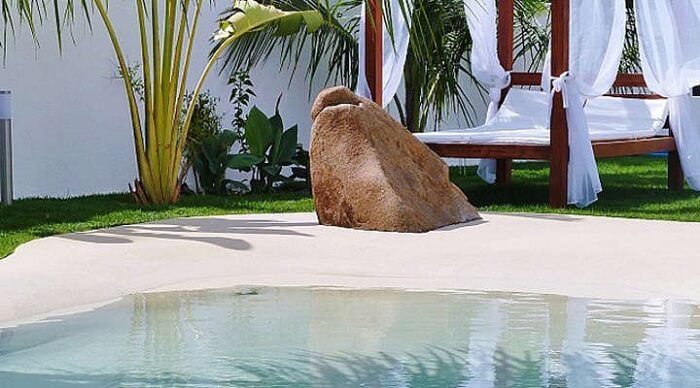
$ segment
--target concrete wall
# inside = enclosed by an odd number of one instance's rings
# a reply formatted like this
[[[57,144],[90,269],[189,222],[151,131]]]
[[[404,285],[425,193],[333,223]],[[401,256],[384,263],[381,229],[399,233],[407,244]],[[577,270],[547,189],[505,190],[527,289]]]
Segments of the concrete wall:
[[[15,173],[15,196],[20,197],[53,196],[60,197],[125,191],[128,183],[136,177],[132,138],[122,81],[116,78],[116,62],[106,34],[99,20],[95,19],[95,27],[92,33],[81,23],[74,29],[75,44],[66,41],[62,55],[59,54],[52,25],[45,25],[40,30],[41,49],[36,48],[26,30],[19,31],[15,41],[9,41],[6,65],[0,71],[0,89],[10,89],[13,94]],[[289,86],[289,71],[279,69],[279,61],[273,60],[252,72],[257,98],[252,102],[267,112],[272,112],[277,97],[282,94],[281,111],[286,124],[299,124],[301,141],[308,145],[310,127],[308,91],[302,70]],[[132,2],[118,0],[110,2],[110,12],[120,35],[128,59],[136,64],[140,57],[134,11]],[[198,45],[193,57],[193,72],[203,68],[210,48],[209,37],[216,25],[216,17],[223,6],[220,2],[219,9],[207,8],[200,23]],[[221,98],[219,106],[224,114],[227,110],[227,97],[230,91],[226,85],[226,79],[213,74],[205,86]],[[457,127],[459,120],[455,120],[450,126]]]

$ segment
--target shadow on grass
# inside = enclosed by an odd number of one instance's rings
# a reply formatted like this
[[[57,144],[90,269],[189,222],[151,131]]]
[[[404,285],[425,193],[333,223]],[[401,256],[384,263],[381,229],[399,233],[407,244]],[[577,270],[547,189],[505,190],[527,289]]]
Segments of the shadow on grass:
[[[79,224],[97,220],[102,222],[115,224],[133,219],[143,222],[158,219],[162,219],[161,215],[168,216],[181,216],[233,213],[252,213],[286,211],[303,211],[308,209],[307,204],[297,204],[302,200],[309,199],[308,194],[290,193],[277,193],[268,195],[254,195],[221,197],[217,196],[187,196],[182,198],[178,204],[166,206],[141,206],[135,203],[129,194],[98,195],[65,199],[25,199],[16,201],[14,205],[9,207],[0,207],[0,233],[36,228],[39,234],[44,227],[48,235],[52,226],[66,226],[70,224]]]
[[[176,205],[164,206],[138,206],[128,194],[98,195],[65,199],[24,199],[16,201],[14,205],[9,207],[0,206],[0,259],[10,254],[20,244],[37,238],[127,224],[135,224],[171,218],[228,214],[300,212],[313,210],[313,205],[308,194],[296,192],[284,192],[266,195],[224,196],[185,196]],[[120,243],[129,242],[117,237],[101,240],[105,242]],[[224,244],[228,242],[218,242]]]
[[[603,189],[598,202],[585,209],[570,208],[559,210],[548,209],[548,179],[549,169],[546,163],[537,162],[516,164],[513,173],[513,183],[505,186],[484,184],[476,175],[476,168],[451,168],[451,178],[469,197],[471,202],[484,210],[507,211],[531,211],[563,213],[626,216],[632,217],[655,218],[688,221],[700,221],[700,197],[694,192],[687,189],[681,192],[671,192],[666,187],[666,158],[650,157],[630,157],[599,161],[599,167]]]

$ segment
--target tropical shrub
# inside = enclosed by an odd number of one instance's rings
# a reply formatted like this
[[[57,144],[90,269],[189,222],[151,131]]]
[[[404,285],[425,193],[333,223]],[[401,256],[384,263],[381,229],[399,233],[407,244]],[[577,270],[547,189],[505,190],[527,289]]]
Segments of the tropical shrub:
[[[187,141],[186,148],[195,146],[205,138],[220,133],[222,129],[222,115],[218,113],[218,98],[212,95],[209,90],[198,95],[191,121]],[[189,103],[192,98],[192,94],[188,94],[185,100]]]
[[[235,133],[229,130],[224,130],[222,132],[210,135],[202,139],[198,144],[198,151],[193,156],[193,167],[196,172],[196,178],[202,191],[206,194],[219,195],[223,195],[235,192],[244,192],[248,190],[244,183],[226,178],[226,172],[229,167],[230,161],[238,155],[230,154],[230,151],[235,142],[237,137]]]
[[[310,163],[309,152],[303,148],[303,144],[297,144],[297,149],[295,158],[297,165],[291,168],[292,172],[292,178],[298,179],[302,181],[308,185],[310,182],[309,176],[310,168]]]
[[[231,87],[231,92],[229,97],[229,101],[233,109],[233,118],[231,122],[231,130],[235,132],[240,142],[242,152],[247,151],[247,146],[244,139],[243,133],[247,118],[246,112],[251,98],[256,96],[253,88],[253,84],[248,71],[243,70],[232,73],[227,84]]]
[[[303,148],[303,144],[297,144],[297,150],[295,160],[296,164],[290,167],[291,175],[287,177],[283,177],[283,179],[276,188],[278,191],[298,192],[308,192],[311,190],[311,186],[309,164],[309,152]]]
[[[199,94],[192,118],[185,147],[183,168],[181,170],[180,181],[184,179],[189,170],[194,164],[195,160],[201,160],[207,156],[202,155],[203,151],[203,140],[215,137],[222,132],[222,116],[218,112],[217,106],[218,102],[218,98],[214,96],[208,91]],[[200,175],[201,171],[195,167],[193,171],[195,178],[195,191],[199,192]],[[185,100],[189,103],[192,98],[192,94],[188,94]],[[206,188],[200,187],[206,192]]]
[[[176,202],[180,193],[182,161],[190,127],[198,99],[192,99],[188,104],[185,98],[193,47],[204,0],[167,0],[147,2],[143,0],[136,0],[136,10],[141,52],[141,67],[144,86],[144,101],[139,105],[119,37],[108,12],[105,0],[91,0],[99,14],[111,41],[124,82],[130,113],[138,171],[138,176],[131,191],[139,203],[163,204]],[[199,96],[205,79],[220,56],[233,42],[251,31],[268,30],[280,35],[314,32],[323,24],[324,20],[317,11],[283,11],[274,7],[262,5],[252,0],[234,2],[234,10],[222,21],[214,37],[218,43],[192,91],[192,95]]]
[[[296,125],[285,130],[282,119],[278,112],[273,116],[269,118],[261,111],[257,107],[253,107],[250,112],[245,127],[244,138],[247,145],[247,151],[234,155],[229,160],[228,167],[253,174],[250,183],[252,192],[269,192],[277,182],[283,182],[290,179],[282,175],[282,167],[296,165],[298,130]]]

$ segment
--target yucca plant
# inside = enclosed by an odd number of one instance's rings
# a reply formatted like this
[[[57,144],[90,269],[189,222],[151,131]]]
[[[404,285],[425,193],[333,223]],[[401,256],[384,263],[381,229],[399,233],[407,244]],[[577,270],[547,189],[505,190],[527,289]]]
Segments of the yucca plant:
[[[138,202],[146,204],[166,204],[176,202],[179,197],[181,183],[179,175],[183,153],[197,98],[186,99],[187,85],[196,32],[204,3],[200,0],[135,0],[141,51],[141,66],[144,94],[142,110],[133,89],[133,82],[119,38],[109,14],[105,0],[92,0],[104,24],[112,44],[124,83],[126,95],[128,101],[139,177],[131,189]],[[219,44],[202,71],[192,91],[193,96],[198,95],[207,76],[224,50],[240,37],[253,31],[269,30],[278,35],[295,34],[301,31],[313,32],[323,24],[323,19],[317,11],[285,11],[250,0],[234,2],[234,11],[222,21],[214,38]]]

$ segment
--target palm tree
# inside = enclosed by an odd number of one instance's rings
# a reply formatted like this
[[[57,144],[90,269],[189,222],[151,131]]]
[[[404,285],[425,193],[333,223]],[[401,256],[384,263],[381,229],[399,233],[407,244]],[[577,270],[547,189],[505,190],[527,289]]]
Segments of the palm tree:
[[[474,81],[469,65],[469,53],[471,41],[466,23],[463,0],[415,0],[411,16],[411,42],[404,72],[405,92],[403,99],[395,97],[394,101],[402,121],[410,131],[424,131],[430,121],[438,123],[451,113],[455,112],[466,119],[468,124],[473,124],[476,117],[474,103],[468,96],[465,85]],[[359,11],[363,0],[342,0],[335,2],[308,0],[263,0],[264,3],[287,9],[304,10],[317,10],[329,21],[312,35],[302,33],[281,37],[264,32],[250,34],[232,45],[223,56],[225,68],[231,72],[252,67],[269,59],[276,49],[281,50],[280,67],[291,66],[293,77],[298,69],[303,54],[307,49],[311,58],[305,72],[310,91],[319,79],[321,85],[342,84],[354,89],[357,81]],[[535,16],[545,11],[547,0],[516,0],[516,58],[525,57],[537,64],[544,56],[548,42],[547,26],[538,26]],[[318,77],[320,68],[330,69],[327,74]],[[384,9],[389,10],[389,5],[385,4]]]
[[[4,33],[1,42],[4,50],[8,31],[15,32],[16,19],[28,25],[35,40],[37,24],[52,16],[60,49],[65,28],[70,28],[80,8],[92,28],[91,12],[96,9],[112,43],[129,105],[139,179],[135,180],[132,192],[139,203],[148,204],[166,204],[175,202],[179,198],[181,179],[180,173],[182,157],[197,98],[186,99],[186,88],[196,31],[204,0],[135,0],[136,21],[140,39],[142,80],[133,79],[133,69],[128,66],[120,40],[108,11],[107,0],[67,0],[61,5],[57,0],[1,0]],[[220,55],[235,41],[251,31],[266,31],[279,35],[313,32],[324,22],[319,13],[313,10],[301,11],[284,11],[248,0],[234,2],[234,10],[222,21],[216,36],[219,50],[213,54],[201,74],[191,95],[198,95],[205,79]],[[143,88],[143,102],[136,98],[134,87],[137,80]]]
[[[180,193],[182,160],[188,131],[198,98],[193,98],[188,102],[186,96],[193,47],[204,0],[135,0],[137,24],[140,39],[142,82],[144,96],[141,107],[134,91],[134,80],[121,47],[121,43],[108,12],[105,0],[91,0],[97,10],[112,43],[122,77],[129,106],[139,177],[134,183],[132,192],[138,202],[146,204],[167,204],[177,202]],[[249,0],[235,2],[235,10],[220,23],[220,28],[214,38],[218,43],[217,48],[202,71],[192,93],[193,97],[198,95],[207,76],[221,54],[235,41],[251,31],[269,31],[277,35],[306,33],[315,31],[323,22],[319,13],[313,10],[299,11],[284,11]]]

